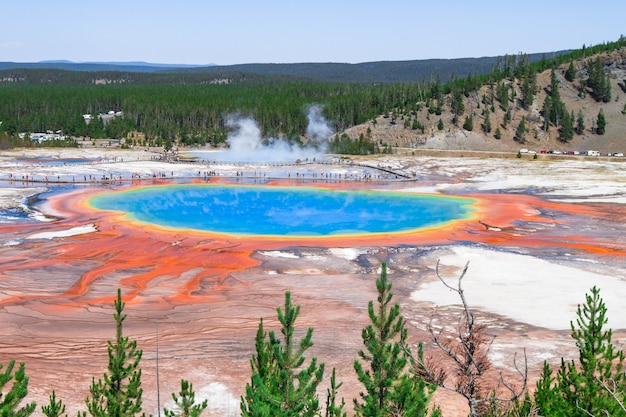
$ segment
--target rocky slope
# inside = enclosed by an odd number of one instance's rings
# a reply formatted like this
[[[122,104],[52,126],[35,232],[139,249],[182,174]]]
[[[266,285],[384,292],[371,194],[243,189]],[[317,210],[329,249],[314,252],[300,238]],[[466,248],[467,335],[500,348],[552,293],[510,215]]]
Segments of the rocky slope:
[[[390,117],[380,116],[375,123],[371,122],[348,129],[346,133],[352,138],[369,137],[374,141],[391,145],[400,153],[418,153],[425,150],[446,150],[499,152],[516,152],[523,148],[539,152],[552,150],[585,152],[590,149],[603,153],[626,153],[626,48],[609,53],[605,53],[574,62],[577,72],[576,80],[568,82],[564,75],[570,63],[563,64],[556,71],[560,84],[559,92],[568,112],[583,112],[586,130],[567,143],[559,141],[557,128],[552,126],[546,131],[542,130],[543,118],[540,112],[550,84],[550,69],[537,75],[537,90],[533,104],[527,110],[522,108],[518,100],[509,102],[512,116],[512,121],[503,127],[504,112],[496,102],[495,112],[490,114],[492,133],[484,133],[481,128],[484,119],[482,112],[485,105],[481,103],[483,95],[489,96],[489,86],[484,86],[477,92],[465,98],[465,112],[461,115],[457,127],[452,122],[453,115],[450,108],[450,100],[447,96],[441,117],[429,113],[425,105],[413,116],[399,116],[393,124]],[[611,83],[611,99],[609,103],[596,102],[590,94],[580,98],[579,92],[581,83],[586,79],[588,59],[601,58]],[[601,108],[607,121],[605,134],[599,135],[592,131]],[[526,121],[526,142],[522,144],[512,139],[523,116]],[[405,126],[404,117],[413,117],[425,126],[424,133]],[[466,115],[473,115],[473,130],[469,131],[462,128]],[[494,138],[494,131],[499,127],[502,134],[500,139]],[[515,80],[516,97],[520,97],[519,81]],[[440,118],[444,126],[443,131],[436,128]]]

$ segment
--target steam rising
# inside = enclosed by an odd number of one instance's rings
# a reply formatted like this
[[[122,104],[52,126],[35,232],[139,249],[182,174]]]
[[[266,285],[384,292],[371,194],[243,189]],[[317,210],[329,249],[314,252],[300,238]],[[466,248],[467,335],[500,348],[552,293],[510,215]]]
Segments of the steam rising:
[[[322,109],[318,106],[311,106],[307,116],[308,124],[306,133],[312,146],[321,147],[324,151],[327,149],[328,139],[333,133],[333,132],[328,123],[321,113]]]
[[[311,106],[308,110],[308,123],[306,133],[308,139],[305,146],[295,143],[291,143],[287,140],[282,138],[274,138],[262,139],[261,131],[256,121],[249,117],[243,117],[239,115],[231,115],[227,120],[227,126],[232,130],[227,139],[229,149],[221,153],[218,159],[224,160],[245,162],[250,161],[269,162],[282,161],[289,162],[301,159],[309,159],[322,157],[328,151],[328,139],[333,133],[328,121],[322,116],[322,109],[318,106]]]

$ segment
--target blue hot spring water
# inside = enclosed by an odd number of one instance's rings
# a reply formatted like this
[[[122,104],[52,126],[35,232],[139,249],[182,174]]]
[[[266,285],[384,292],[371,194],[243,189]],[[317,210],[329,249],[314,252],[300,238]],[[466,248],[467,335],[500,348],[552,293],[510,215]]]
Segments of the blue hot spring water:
[[[385,191],[350,191],[308,187],[286,187],[196,184],[149,186],[97,195],[91,198],[89,204],[95,209],[125,212],[128,219],[175,229],[188,229],[225,234],[271,236],[309,237],[398,233],[439,226],[451,221],[468,218],[473,212],[474,199]]]

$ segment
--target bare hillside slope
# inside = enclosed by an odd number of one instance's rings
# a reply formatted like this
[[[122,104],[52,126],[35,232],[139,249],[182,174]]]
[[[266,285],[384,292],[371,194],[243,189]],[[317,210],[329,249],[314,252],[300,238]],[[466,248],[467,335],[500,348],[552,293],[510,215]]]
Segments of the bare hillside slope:
[[[566,143],[560,141],[557,127],[551,125],[547,131],[543,130],[544,119],[541,111],[550,83],[550,69],[537,74],[537,89],[533,103],[528,109],[523,109],[517,98],[508,102],[512,120],[504,125],[505,112],[498,103],[489,115],[492,128],[490,133],[483,132],[482,125],[485,120],[483,98],[490,95],[490,86],[484,86],[464,99],[465,111],[460,115],[457,125],[453,124],[453,115],[450,105],[450,97],[446,97],[441,116],[430,114],[425,102],[414,115],[401,115],[393,121],[391,115],[379,116],[377,120],[348,129],[345,133],[355,139],[361,135],[381,144],[387,144],[397,148],[394,152],[407,152],[423,150],[447,150],[505,152],[516,152],[523,148],[538,152],[551,150],[584,152],[594,149],[603,153],[626,153],[626,48],[614,52],[598,55],[574,62],[577,72],[576,78],[571,83],[565,79],[565,73],[569,64],[565,64],[555,70],[560,83],[560,96],[568,111],[577,115],[580,110],[584,116],[585,130],[581,135],[575,134],[573,139]],[[603,61],[605,71],[609,76],[611,87],[611,101],[606,103],[595,101],[591,94],[580,94],[581,84],[586,80],[588,61],[599,58]],[[601,108],[606,118],[606,131],[602,136],[593,131]],[[526,123],[525,143],[514,141],[515,132],[523,116]],[[471,131],[461,128],[467,115],[473,115],[473,127]],[[513,80],[514,97],[521,97],[519,80]],[[425,127],[424,132],[412,128],[414,118]],[[499,127],[502,137],[496,140],[495,131]],[[443,124],[442,131],[438,127],[440,118]]]

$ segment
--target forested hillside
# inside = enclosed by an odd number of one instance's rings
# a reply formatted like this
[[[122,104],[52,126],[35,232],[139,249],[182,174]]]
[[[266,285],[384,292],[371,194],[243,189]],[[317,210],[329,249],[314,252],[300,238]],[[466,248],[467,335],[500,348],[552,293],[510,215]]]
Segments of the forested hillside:
[[[19,79],[25,82],[34,83],[59,82],[59,70],[65,70],[62,78],[64,82],[87,83],[96,79],[108,79],[114,82],[147,83],[176,82],[187,83],[204,82],[208,80],[239,79],[242,73],[253,79],[263,75],[312,81],[370,83],[427,82],[436,79],[447,82],[459,76],[463,77],[468,74],[483,75],[511,60],[516,57],[507,55],[495,57],[416,60],[404,61],[381,61],[352,64],[344,63],[292,63],[286,64],[256,63],[233,65],[212,65],[202,66],[137,63],[75,63],[64,61],[54,61],[31,63],[0,62],[0,79],[5,78]],[[528,55],[529,62],[534,62],[557,57],[571,51],[557,51],[548,53],[537,53]]]
[[[409,152],[413,149],[457,150],[462,151],[517,152],[521,149],[528,149],[528,153],[572,153],[596,150],[605,155],[626,153],[626,49],[622,40],[613,44],[575,51],[559,60],[529,64],[519,60],[513,67],[478,78],[470,77],[446,84],[445,92],[435,90],[425,99],[408,106],[390,109],[374,121],[348,129],[342,135],[341,142],[353,143],[363,138],[375,143],[382,143],[394,147],[396,152]]]
[[[626,42],[623,38],[615,42],[575,50],[550,58],[535,60],[524,54],[496,59],[490,70],[481,74],[469,72],[442,83],[440,73],[426,81],[372,83],[312,81],[303,78],[303,68],[319,71],[333,67],[323,64],[302,64],[290,75],[275,73],[277,67],[269,64],[234,67],[225,72],[223,67],[211,67],[212,73],[169,72],[165,73],[103,72],[84,72],[44,69],[13,69],[0,72],[0,130],[4,132],[3,147],[10,146],[7,137],[14,137],[21,132],[60,131],[72,137],[127,139],[126,144],[157,145],[221,145],[227,136],[226,119],[230,114],[238,113],[254,117],[265,137],[284,137],[296,142],[305,141],[307,107],[321,105],[325,117],[339,134],[356,126],[379,126],[387,120],[394,127],[401,126],[404,130],[389,136],[375,136],[363,131],[335,142],[334,152],[370,153],[378,150],[371,143],[414,147],[425,142],[425,137],[436,132],[481,131],[484,137],[509,138],[523,144],[527,137],[535,137],[530,125],[543,127],[544,133],[553,128],[559,130],[559,138],[566,142],[590,127],[588,116],[583,127],[557,94],[562,87],[563,65],[575,66],[570,83],[582,100],[588,94],[601,104],[611,101],[600,89],[609,84],[607,73],[613,63],[611,52],[624,49]],[[407,63],[380,63],[371,67],[359,66],[361,72],[376,78],[377,71],[393,78]],[[123,112],[123,117],[114,118],[105,124],[96,115],[110,111]],[[552,69],[555,75],[554,84],[546,88],[537,80]],[[367,146],[355,150],[352,141],[359,140]],[[84,114],[95,116],[89,124],[85,123]],[[265,73],[231,72],[246,69]],[[542,102],[547,90],[550,103]],[[520,131],[510,135],[512,125]],[[522,114],[528,114],[519,128]],[[335,74],[346,74],[338,69]]]
[[[198,85],[147,85],[29,86],[10,85],[1,87],[0,104],[0,118],[3,122],[2,129],[13,135],[19,132],[39,132],[49,130],[61,130],[71,136],[122,138],[140,131],[151,143],[159,145],[168,140],[176,140],[182,144],[207,143],[218,144],[224,140],[226,119],[229,114],[238,112],[255,117],[265,136],[286,135],[300,137],[306,130],[306,107],[315,104],[323,104],[326,117],[334,122],[334,129],[341,130],[372,119],[389,108],[401,105],[405,97],[418,95],[419,86],[407,84],[372,86],[353,84],[283,82],[274,84],[240,83],[225,85],[214,84]],[[109,111],[124,111],[124,117],[111,120],[105,126],[97,119],[86,125],[82,115],[88,113],[96,114]]]
[[[500,68],[516,60],[517,56],[500,56],[494,57],[416,60],[410,61],[382,61],[353,64],[341,63],[306,63],[284,64],[247,64],[224,66],[215,66],[184,69],[176,72],[189,73],[211,73],[237,72],[272,75],[288,76],[317,81],[371,83],[396,83],[400,82],[415,83],[426,83],[437,80],[444,83],[451,81],[458,77],[464,77],[469,74],[473,76],[478,76],[490,73],[495,68]],[[531,62],[552,59],[565,54],[570,51],[559,51],[557,52],[525,55],[525,59]]]

